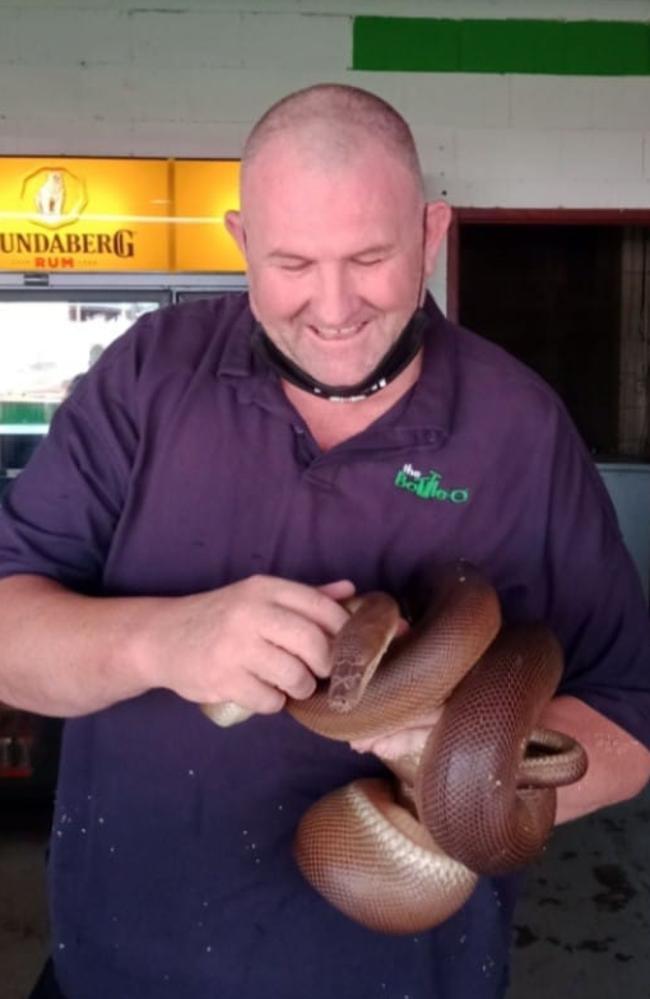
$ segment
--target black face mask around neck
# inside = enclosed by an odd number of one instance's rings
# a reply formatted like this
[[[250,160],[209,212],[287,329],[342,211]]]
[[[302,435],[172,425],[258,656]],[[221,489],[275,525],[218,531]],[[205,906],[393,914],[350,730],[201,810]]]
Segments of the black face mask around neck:
[[[423,333],[429,319],[424,309],[418,307],[401,333],[375,368],[365,379],[354,385],[333,386],[320,383],[283,354],[258,324],[253,332],[253,348],[256,354],[283,379],[316,396],[335,402],[357,402],[368,398],[388,385],[403,371],[416,355],[422,345]]]

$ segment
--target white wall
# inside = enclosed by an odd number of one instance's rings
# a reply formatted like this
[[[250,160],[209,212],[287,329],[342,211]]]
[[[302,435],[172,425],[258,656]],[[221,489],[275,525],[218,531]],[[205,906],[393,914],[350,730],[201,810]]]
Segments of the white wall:
[[[444,194],[455,205],[537,207],[645,207],[650,205],[650,78],[628,78],[370,73],[351,73],[352,16],[358,14],[466,17],[535,17],[581,19],[650,20],[650,0],[389,0],[113,0],[0,0],[0,154],[60,154],[237,157],[249,126],[272,101],[295,88],[320,80],[347,81],[373,89],[396,105],[412,123],[420,147],[430,194]]]

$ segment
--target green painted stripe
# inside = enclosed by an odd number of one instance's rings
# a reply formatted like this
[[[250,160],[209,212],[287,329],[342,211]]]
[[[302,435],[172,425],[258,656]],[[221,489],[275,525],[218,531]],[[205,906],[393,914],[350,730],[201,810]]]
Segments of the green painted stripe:
[[[650,75],[650,24],[633,22],[516,20],[464,20],[359,16],[353,22],[353,69],[369,71],[498,73],[613,76],[624,75]]]

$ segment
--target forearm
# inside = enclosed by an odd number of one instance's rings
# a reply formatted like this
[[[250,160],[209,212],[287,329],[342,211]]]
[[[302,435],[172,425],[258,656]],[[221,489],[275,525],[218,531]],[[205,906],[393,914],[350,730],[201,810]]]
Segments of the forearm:
[[[564,732],[578,740],[586,750],[589,760],[587,773],[580,781],[558,790],[557,824],[568,821],[598,809],[633,797],[641,791],[650,778],[650,752],[629,734],[579,699],[562,695],[551,701],[542,715],[541,725]]]
[[[139,640],[160,601],[155,598],[96,598],[77,595],[44,576],[20,575],[0,580],[0,700],[15,707],[47,715],[66,717],[89,713],[142,693],[148,688]]]
[[[213,704],[230,700],[254,712],[271,713],[283,707],[286,697],[305,698],[313,692],[318,678],[329,674],[330,640],[349,616],[339,602],[351,596],[355,587],[346,579],[315,587],[271,577],[256,576],[210,591],[174,597],[88,597],[75,594],[49,579],[31,574],[0,580],[0,700],[15,707],[62,717],[90,713],[158,687],[167,688],[191,702]]]

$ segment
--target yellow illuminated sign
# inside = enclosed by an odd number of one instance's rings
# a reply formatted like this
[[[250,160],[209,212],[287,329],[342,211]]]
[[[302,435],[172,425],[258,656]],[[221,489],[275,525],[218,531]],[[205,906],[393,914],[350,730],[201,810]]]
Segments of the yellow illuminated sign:
[[[174,160],[173,165],[174,189],[174,212],[177,224],[174,231],[174,271],[241,272],[245,270],[245,262],[234,241],[225,228],[224,217],[227,211],[239,208],[239,161]]]
[[[3,157],[0,161],[0,270],[23,271],[166,271],[170,269],[170,164],[167,160],[96,159],[57,157],[39,158]]]
[[[239,161],[166,160],[0,157],[0,271],[123,271],[244,272],[246,263],[224,225],[225,212],[239,207]]]

